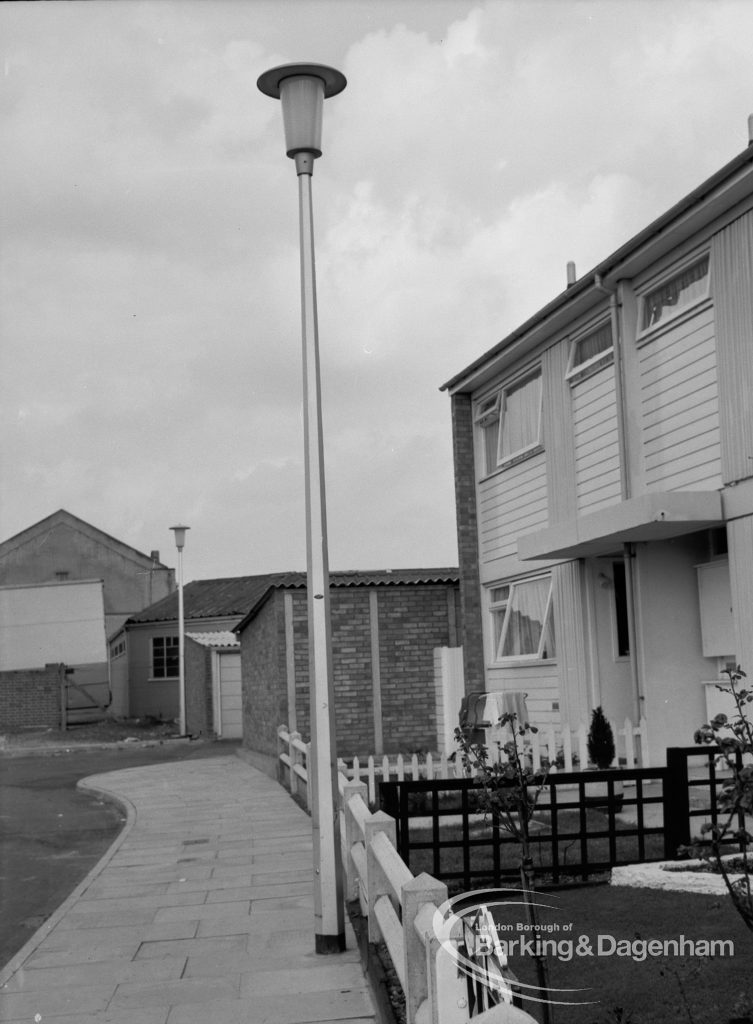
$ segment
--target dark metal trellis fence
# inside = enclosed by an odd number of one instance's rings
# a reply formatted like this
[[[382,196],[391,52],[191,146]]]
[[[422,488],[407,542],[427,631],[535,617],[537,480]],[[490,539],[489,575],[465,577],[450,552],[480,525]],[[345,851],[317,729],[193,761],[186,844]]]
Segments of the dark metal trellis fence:
[[[558,773],[550,774],[540,795],[531,828],[536,871],[556,884],[571,878],[585,880],[619,865],[676,858],[679,848],[699,834],[702,821],[718,821],[717,792],[724,779],[716,764],[717,747],[670,748],[665,767]],[[500,884],[518,877],[518,842],[497,816],[486,816],[478,810],[478,785],[471,779],[382,782],[379,787],[380,808],[397,820],[397,849],[414,874],[424,870],[453,887],[471,888],[480,884]]]

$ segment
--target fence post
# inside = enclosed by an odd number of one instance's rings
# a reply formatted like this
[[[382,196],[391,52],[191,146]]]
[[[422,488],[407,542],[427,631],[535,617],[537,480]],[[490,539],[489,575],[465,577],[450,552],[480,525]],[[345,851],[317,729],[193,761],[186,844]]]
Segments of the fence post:
[[[635,746],[635,738],[634,727],[631,719],[626,717],[624,721],[625,753],[625,766],[632,769],[636,765]]]
[[[288,733],[286,725],[280,725],[277,730],[277,780],[281,785],[285,786],[284,767],[284,763],[281,759],[281,755],[285,752],[286,740]]]
[[[565,723],[562,728],[563,752],[563,767],[564,771],[568,772],[573,770],[572,744],[572,732],[569,723]]]
[[[433,1006],[437,1005],[436,981],[426,952],[432,938],[437,939],[431,933],[419,934],[415,926],[415,921],[421,908],[428,903],[439,907],[448,899],[447,886],[424,872],[402,886],[401,893],[402,920],[404,937],[404,970],[405,984],[404,989],[407,1024],[415,1024],[417,1011],[423,1002],[429,997]],[[429,987],[430,977],[434,991],[430,993]]]
[[[688,781],[688,761],[686,752],[681,748],[667,748],[667,771],[663,786],[663,807],[665,858],[676,859],[679,846],[690,844],[690,801]]]
[[[640,767],[651,767],[651,762],[648,739],[648,727],[646,718],[642,716],[639,723],[640,747]]]
[[[368,791],[365,784],[351,781],[344,784],[341,800],[341,808],[344,820],[343,837],[344,843],[343,862],[345,898],[347,902],[359,898],[358,881],[358,875],[352,860],[351,852],[354,845],[362,840],[361,833],[349,804],[350,800],[358,795],[367,804]]]
[[[306,794],[307,810],[310,815],[312,811],[313,795],[313,773],[310,768],[311,762],[311,740],[306,745],[305,757],[306,759]]]
[[[288,742],[289,746],[290,768],[290,789],[291,795],[296,796],[299,788],[298,779],[295,769],[300,762],[300,752],[294,743],[301,740],[301,734],[298,732],[289,733]]]
[[[364,837],[367,859],[367,877],[366,881],[368,906],[368,938],[371,943],[380,942],[381,936],[373,909],[376,902],[379,897],[386,894],[383,873],[373,851],[372,844],[373,838],[380,832],[385,832],[392,845],[396,846],[396,824],[394,819],[381,811],[376,811],[364,825]]]
[[[67,731],[67,690],[65,670],[65,666],[61,664],[57,666],[60,688],[61,724],[61,732]]]

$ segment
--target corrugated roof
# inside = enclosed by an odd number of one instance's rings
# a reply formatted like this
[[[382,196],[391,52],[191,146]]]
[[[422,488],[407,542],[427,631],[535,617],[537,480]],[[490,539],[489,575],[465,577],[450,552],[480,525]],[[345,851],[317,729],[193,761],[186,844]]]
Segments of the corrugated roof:
[[[442,568],[438,569],[394,569],[365,571],[357,570],[330,572],[330,586],[334,587],[383,585],[454,582],[459,579],[459,570],[455,568]],[[306,573],[287,573],[270,583],[271,588],[285,588],[306,587]]]
[[[273,589],[306,588],[306,572],[288,572],[244,577],[192,581],[184,586],[184,618],[187,623],[197,620],[238,616],[239,623],[259,606]],[[440,568],[436,569],[409,569],[330,572],[330,587],[343,587],[420,584],[455,583],[459,580],[458,568]],[[146,609],[130,617],[127,624],[140,624],[178,620],[178,596],[176,592]]]
[[[266,574],[264,575],[192,581],[184,586],[184,617],[186,621],[201,619],[231,617],[236,616],[240,619],[253,607],[279,576],[283,577],[288,574]],[[128,624],[173,621],[178,619],[178,596],[177,591],[129,618]]]
[[[455,568],[442,568],[438,569],[407,569],[362,571],[358,570],[329,572],[330,588],[363,587],[405,585],[453,584],[459,582],[459,570]],[[276,580],[270,580],[269,586],[235,628],[239,633],[255,615],[273,589],[300,589],[306,587],[306,573],[282,573]]]
[[[209,631],[200,633],[186,633],[185,635],[202,646],[213,648],[222,648],[231,647],[240,648],[240,642],[234,632],[228,631]]]

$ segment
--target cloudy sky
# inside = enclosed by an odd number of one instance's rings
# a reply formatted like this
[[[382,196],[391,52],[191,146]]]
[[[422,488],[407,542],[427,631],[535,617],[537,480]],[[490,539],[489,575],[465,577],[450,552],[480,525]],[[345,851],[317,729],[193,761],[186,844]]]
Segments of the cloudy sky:
[[[0,540],[11,536],[62,507],[144,552],[157,548],[175,565],[170,524],[187,522],[186,579],[299,569],[305,566],[297,190],[293,164],[284,155],[280,104],[257,92],[256,77],[271,66],[299,60],[333,64],[346,74],[349,87],[325,104],[323,157],[315,164],[314,195],[331,568],[437,567],[456,563],[449,400],[439,386],[564,289],[567,260],[583,274],[747,146],[747,117],[753,110],[753,3],[739,2],[460,0],[77,0],[0,4],[4,78],[0,107],[2,169],[0,335]]]

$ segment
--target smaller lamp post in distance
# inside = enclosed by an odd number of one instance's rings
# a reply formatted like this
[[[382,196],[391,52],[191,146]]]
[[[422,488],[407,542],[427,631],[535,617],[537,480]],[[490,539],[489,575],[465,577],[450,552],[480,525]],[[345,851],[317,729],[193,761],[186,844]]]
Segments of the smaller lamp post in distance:
[[[182,554],[185,543],[186,532],[190,527],[183,525],[177,525],[169,528],[174,532],[175,541],[178,552],[178,618],[179,640],[179,731],[181,736],[186,736],[185,666],[184,611],[183,582],[183,561]]]
[[[311,182],[315,159],[321,156],[322,111],[324,99],[342,92],[347,81],[339,71],[323,65],[298,63],[273,68],[260,76],[256,84],[263,94],[281,99],[287,156],[294,160],[298,178],[300,242],[307,570],[311,742],[310,777],[312,781],[312,831],[314,862],[315,951],[321,954],[336,953],[345,948],[344,915],[335,752],[334,695],[321,399]]]

